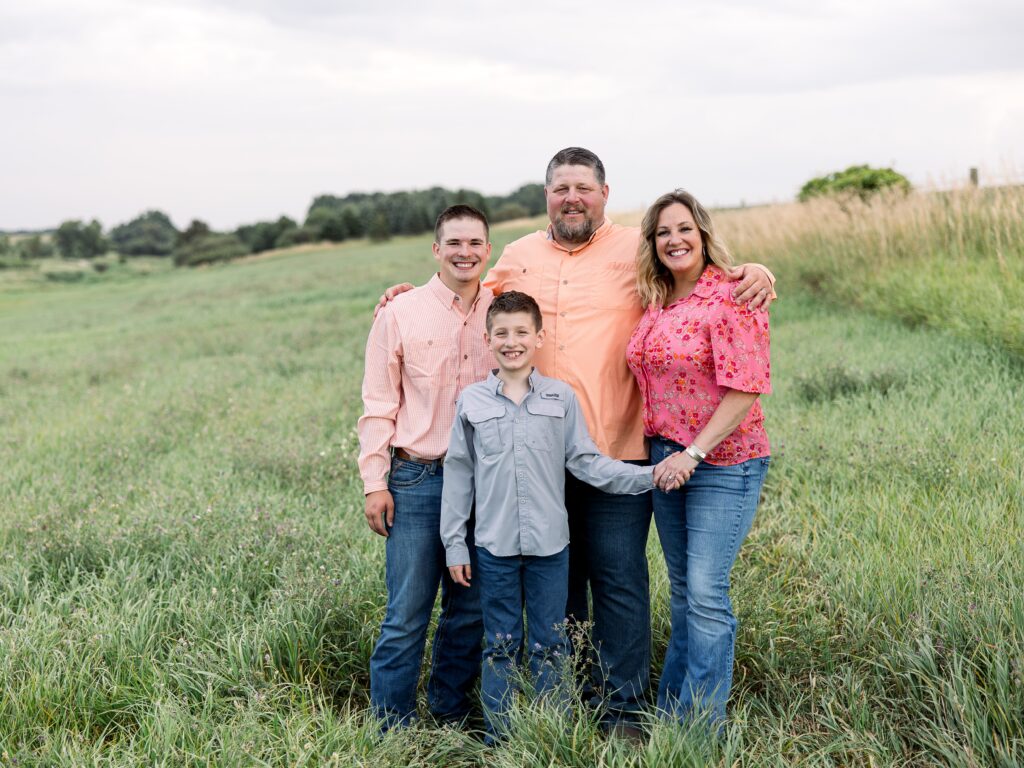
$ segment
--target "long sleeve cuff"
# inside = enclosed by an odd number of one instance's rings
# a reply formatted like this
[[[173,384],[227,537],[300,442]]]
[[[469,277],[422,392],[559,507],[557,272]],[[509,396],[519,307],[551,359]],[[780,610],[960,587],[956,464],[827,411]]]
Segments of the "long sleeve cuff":
[[[372,481],[364,480],[364,495],[367,495],[373,492],[388,490],[388,484],[386,480]]]
[[[465,565],[471,562],[468,548],[464,543],[459,544],[453,544],[446,547],[446,565],[450,567],[458,565]]]

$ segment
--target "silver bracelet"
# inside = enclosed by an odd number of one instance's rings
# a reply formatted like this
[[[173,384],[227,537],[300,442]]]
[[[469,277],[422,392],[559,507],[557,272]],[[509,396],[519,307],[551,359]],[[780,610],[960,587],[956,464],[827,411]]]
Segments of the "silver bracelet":
[[[694,444],[692,444],[685,449],[685,453],[695,460],[698,463],[702,462],[706,457],[707,453]]]

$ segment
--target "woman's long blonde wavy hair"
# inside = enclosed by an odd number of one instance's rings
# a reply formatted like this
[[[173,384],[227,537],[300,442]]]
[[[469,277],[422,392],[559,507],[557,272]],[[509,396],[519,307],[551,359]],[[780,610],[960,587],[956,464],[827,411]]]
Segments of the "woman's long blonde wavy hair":
[[[683,204],[691,213],[702,237],[704,265],[713,264],[725,268],[732,267],[732,258],[725,244],[716,236],[711,216],[693,195],[681,188],[660,196],[646,212],[641,223],[641,239],[637,255],[637,290],[644,308],[654,305],[662,306],[673,290],[674,280],[670,271],[658,260],[655,239],[659,216],[664,209],[675,203]]]

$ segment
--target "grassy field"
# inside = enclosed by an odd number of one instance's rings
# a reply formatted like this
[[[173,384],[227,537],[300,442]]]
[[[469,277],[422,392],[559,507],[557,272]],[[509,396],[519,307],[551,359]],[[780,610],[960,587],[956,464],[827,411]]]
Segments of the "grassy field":
[[[18,284],[0,294],[0,765],[16,765],[660,766],[664,765],[1013,766],[1024,764],[1024,476],[1019,458],[1024,367],[1016,355],[976,334],[908,325],[824,302],[853,303],[830,291],[811,291],[785,246],[754,248],[731,222],[741,260],[760,256],[780,270],[784,298],[773,310],[775,393],[764,403],[776,454],[759,515],[734,574],[733,600],[741,622],[730,730],[722,744],[652,721],[648,743],[639,748],[600,736],[586,713],[568,723],[542,708],[523,706],[517,734],[504,748],[490,752],[466,734],[425,726],[377,740],[365,716],[368,660],[383,609],[383,547],[365,526],[355,461],[362,351],[372,303],[385,285],[431,273],[427,237],[290,254],[201,270],[157,271],[144,278]],[[655,535],[651,537],[655,658],[662,658],[668,633],[667,586]],[[518,231],[496,231],[495,255]]]

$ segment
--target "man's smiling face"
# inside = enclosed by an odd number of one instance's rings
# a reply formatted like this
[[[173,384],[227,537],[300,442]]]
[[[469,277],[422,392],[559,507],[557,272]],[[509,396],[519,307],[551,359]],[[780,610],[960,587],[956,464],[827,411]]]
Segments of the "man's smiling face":
[[[439,264],[440,278],[445,285],[454,291],[467,283],[479,281],[489,259],[491,248],[485,227],[481,221],[471,218],[457,218],[444,222],[439,240],[433,244],[433,253]]]
[[[559,244],[568,247],[585,243],[603,222],[609,186],[599,184],[594,169],[585,165],[561,165],[553,171],[551,181],[544,189],[549,218],[552,224],[555,239]]]

